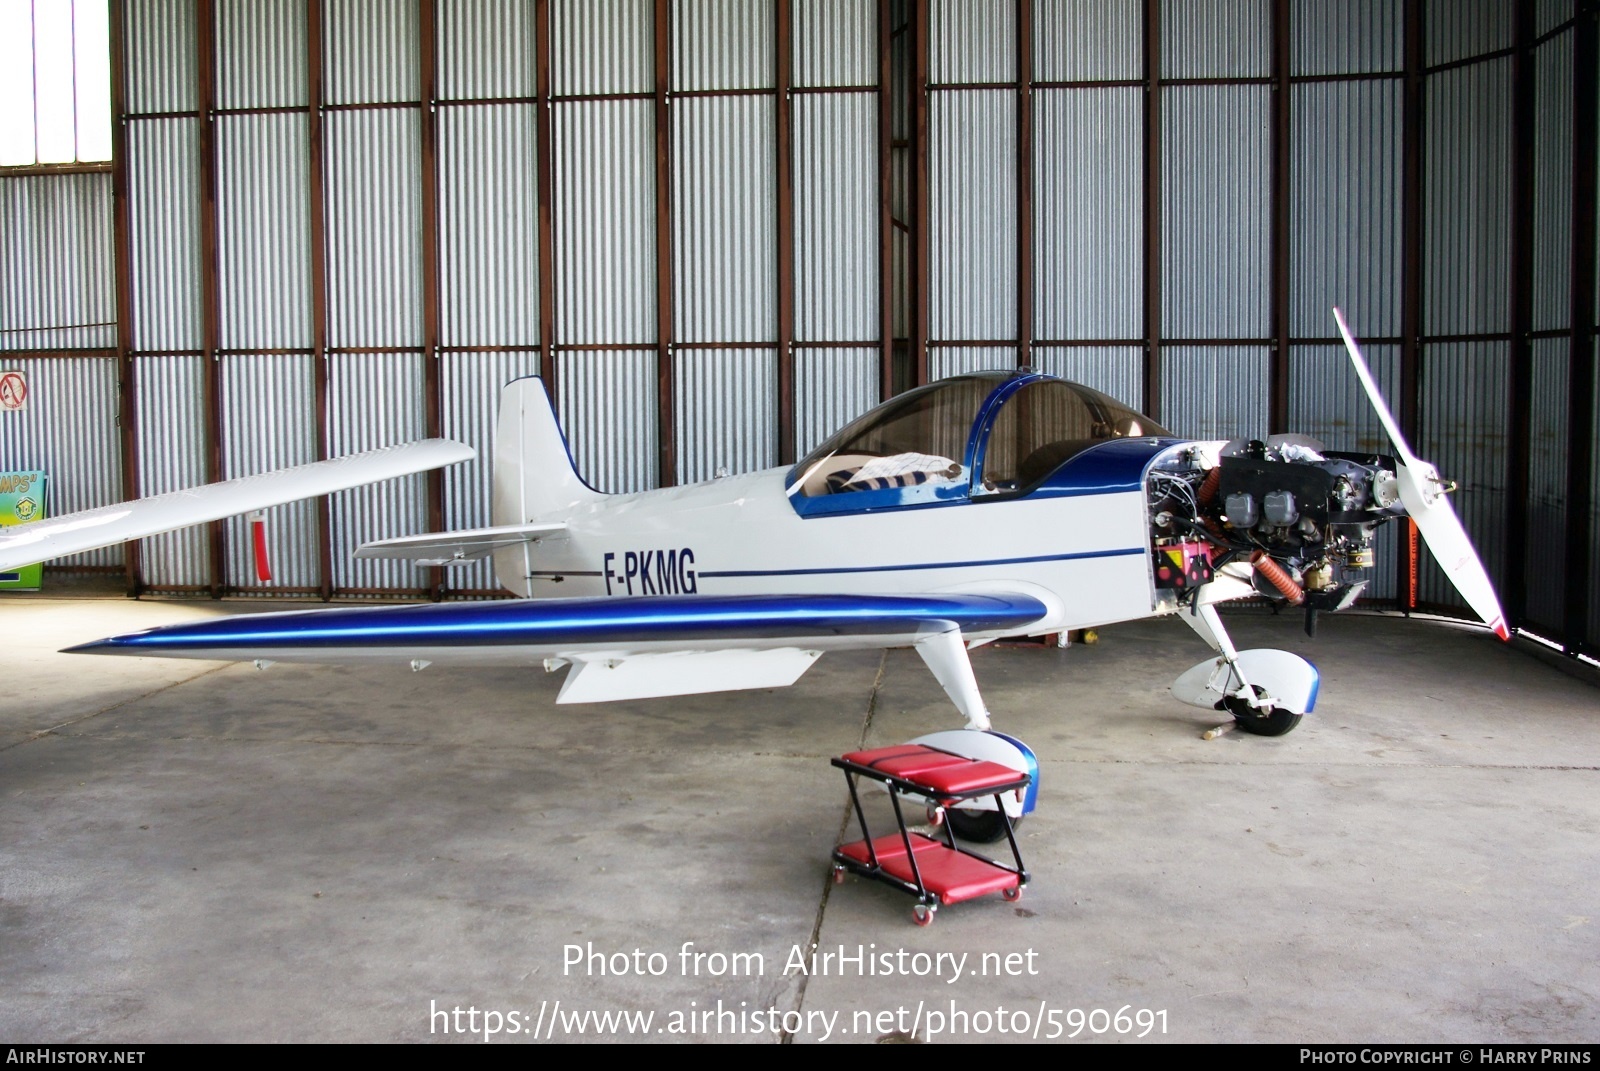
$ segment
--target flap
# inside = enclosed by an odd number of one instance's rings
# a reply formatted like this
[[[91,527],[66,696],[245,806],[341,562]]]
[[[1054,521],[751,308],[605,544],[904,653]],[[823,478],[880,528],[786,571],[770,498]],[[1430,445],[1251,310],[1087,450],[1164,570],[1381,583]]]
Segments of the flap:
[[[625,657],[574,661],[556,701],[562,704],[637,699],[767,687],[785,687],[794,683],[820,656],[821,651],[786,648],[771,650],[728,650],[642,654]]]

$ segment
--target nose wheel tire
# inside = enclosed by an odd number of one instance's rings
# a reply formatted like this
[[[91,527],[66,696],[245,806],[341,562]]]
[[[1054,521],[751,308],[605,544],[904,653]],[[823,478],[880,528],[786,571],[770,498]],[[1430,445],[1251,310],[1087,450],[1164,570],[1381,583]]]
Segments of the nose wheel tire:
[[[945,818],[957,839],[977,843],[994,843],[1005,839],[1005,818],[999,811],[947,808]],[[1011,820],[1012,829],[1017,828],[1023,820],[1020,816]]]
[[[1296,728],[1302,719],[1302,715],[1292,711],[1279,709],[1264,715],[1257,713],[1247,716],[1234,715],[1240,729],[1257,735],[1268,736],[1282,736]]]
[[[1284,708],[1257,709],[1240,697],[1230,696],[1223,699],[1221,707],[1233,715],[1239,729],[1256,735],[1269,736],[1281,736],[1290,732],[1300,724],[1303,715]],[[1255,690],[1258,697],[1265,693],[1258,685]]]

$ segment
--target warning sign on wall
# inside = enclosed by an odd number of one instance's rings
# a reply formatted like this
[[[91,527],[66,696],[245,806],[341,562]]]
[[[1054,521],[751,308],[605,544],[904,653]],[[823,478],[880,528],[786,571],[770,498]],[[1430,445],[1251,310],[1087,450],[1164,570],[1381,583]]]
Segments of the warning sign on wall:
[[[25,374],[20,370],[0,371],[0,411],[20,411],[26,408],[28,389]]]
[[[0,527],[40,520],[44,515],[45,472],[0,472]],[[39,590],[42,580],[42,565],[34,564],[15,571],[0,572],[0,590]]]

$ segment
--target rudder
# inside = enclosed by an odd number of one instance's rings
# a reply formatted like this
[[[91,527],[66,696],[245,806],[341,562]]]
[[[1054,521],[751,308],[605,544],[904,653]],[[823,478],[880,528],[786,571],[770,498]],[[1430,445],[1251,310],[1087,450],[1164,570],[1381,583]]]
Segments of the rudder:
[[[583,502],[604,497],[581,481],[541,380],[537,377],[527,377],[510,382],[502,391],[496,434],[492,496],[492,523],[498,526],[524,524],[557,514]]]

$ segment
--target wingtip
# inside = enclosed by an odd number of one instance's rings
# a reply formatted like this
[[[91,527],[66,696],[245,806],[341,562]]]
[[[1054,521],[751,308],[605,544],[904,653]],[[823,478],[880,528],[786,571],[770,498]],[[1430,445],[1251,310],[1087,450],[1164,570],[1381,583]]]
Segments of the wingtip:
[[[116,647],[112,640],[104,639],[76,645],[62,649],[58,652],[65,654],[92,654],[107,653]]]
[[[144,633],[131,633],[126,635],[109,637],[60,649],[59,654],[137,655],[145,653],[135,641]]]

